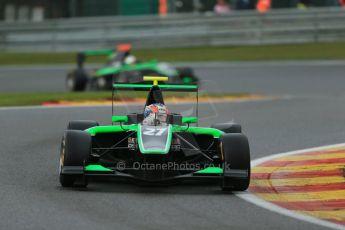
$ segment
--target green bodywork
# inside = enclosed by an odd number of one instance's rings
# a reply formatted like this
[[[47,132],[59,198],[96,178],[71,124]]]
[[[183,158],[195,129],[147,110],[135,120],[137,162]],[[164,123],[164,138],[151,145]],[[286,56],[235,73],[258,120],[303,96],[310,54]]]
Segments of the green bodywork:
[[[92,164],[92,165],[85,166],[84,169],[87,172],[113,172],[115,171],[111,169],[103,166],[101,165],[96,164]],[[204,169],[203,169],[196,172],[194,173],[199,174],[221,174],[223,173],[223,169],[218,167],[209,167]]]
[[[121,125],[107,126],[97,126],[84,130],[89,133],[90,133],[91,136],[96,136],[97,134],[112,133],[125,132],[129,131],[133,131],[137,132],[138,128],[138,125],[136,124],[132,124],[134,125],[127,125],[119,126]]]
[[[115,50],[109,49],[106,49],[102,50],[87,50],[82,53],[86,56],[108,56],[109,58],[114,57],[112,56],[117,54],[113,51]]]
[[[119,74],[119,73],[127,71],[134,71],[151,70],[152,72],[156,72],[162,75],[167,76],[173,77],[178,75],[178,73],[175,69],[172,73],[171,70],[167,71],[162,70],[164,69],[159,68],[159,62],[155,60],[151,60],[151,61],[141,63],[131,64],[124,64],[119,66],[109,67],[105,67],[98,70],[96,72],[95,76],[98,77],[109,75]]]
[[[128,116],[112,116],[112,122],[116,123],[117,122],[128,122]]]
[[[138,124],[134,124],[132,125],[125,125],[119,126],[121,125],[107,126],[97,126],[84,130],[89,133],[90,133],[91,136],[95,136],[98,134],[124,132],[131,131],[138,132],[139,130]],[[201,134],[214,136],[212,137],[217,138],[219,138],[225,133],[217,129],[204,127],[190,127],[186,126],[172,125],[172,133],[177,132],[186,132],[199,135]]]
[[[198,118],[196,117],[183,117],[182,119],[182,123],[188,124],[197,123],[198,122]]]
[[[122,72],[131,71],[140,71],[144,70],[149,71],[156,72],[160,74],[165,76],[174,77],[178,75],[178,71],[174,69],[165,70],[164,68],[160,68],[160,64],[161,63],[156,60],[150,60],[150,61],[132,64],[124,64],[117,66],[108,66],[98,69],[95,74],[95,77],[102,77],[102,76],[118,74]],[[102,50],[87,50],[82,53],[86,56],[107,56],[109,61],[111,61],[115,56],[116,58],[117,53],[115,50],[111,49],[106,49]],[[185,81],[191,81],[187,77]],[[191,82],[187,82],[185,83],[189,83]]]
[[[141,126],[139,123],[138,128],[137,134],[138,136],[138,143],[140,151],[143,154],[168,154],[168,153],[170,150],[172,139],[173,134],[172,136],[173,129],[170,124],[168,127],[168,137],[166,145],[164,149],[156,150],[146,150],[142,142],[141,133]]]
[[[91,172],[92,171],[108,172],[113,172],[113,170],[105,167],[101,165],[97,164],[91,164],[93,165],[89,165],[85,166],[84,170],[87,171]]]
[[[174,125],[173,128],[173,132],[186,132],[195,134],[199,135],[203,134],[206,135],[210,135],[214,137],[215,138],[220,138],[224,133],[224,132],[217,129],[204,127],[194,127],[182,126]]]
[[[210,167],[206,168],[202,170],[197,171],[196,173],[207,174],[221,174],[223,173],[223,169],[218,167]]]

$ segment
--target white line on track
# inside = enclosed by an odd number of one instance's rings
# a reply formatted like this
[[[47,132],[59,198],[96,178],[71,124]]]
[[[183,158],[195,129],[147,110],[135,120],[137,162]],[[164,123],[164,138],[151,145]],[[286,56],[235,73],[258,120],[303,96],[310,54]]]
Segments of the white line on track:
[[[300,220],[318,225],[332,229],[343,230],[345,229],[343,225],[333,223],[306,215],[295,212],[281,207],[274,204],[261,199],[253,194],[248,192],[246,193],[236,193],[236,196],[246,201],[268,210],[290,217]],[[254,167],[262,163],[276,158],[293,155],[300,154],[308,152],[326,150],[324,149],[345,147],[345,142],[340,144],[330,145],[313,148],[306,149],[277,154],[272,155],[256,159],[251,161],[251,166]]]

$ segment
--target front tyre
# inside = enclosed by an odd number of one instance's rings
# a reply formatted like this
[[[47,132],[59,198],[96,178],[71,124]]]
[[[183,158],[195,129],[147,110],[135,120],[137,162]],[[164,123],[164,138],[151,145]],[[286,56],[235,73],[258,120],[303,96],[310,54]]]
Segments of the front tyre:
[[[86,187],[88,183],[87,184],[87,179],[84,174],[84,167],[89,158],[91,152],[91,148],[92,142],[91,137],[89,133],[83,131],[73,130],[67,130],[64,134],[61,144],[60,155],[60,160],[59,175],[60,183],[62,187],[71,187],[75,185],[78,185],[82,187]]]
[[[67,130],[78,130],[83,131],[90,128],[97,126],[99,126],[99,123],[95,121],[85,120],[77,120],[73,121],[70,121],[67,127]]]
[[[110,90],[112,89],[113,77],[112,75],[106,75],[108,76],[96,77],[94,80],[96,84],[96,88],[99,90],[103,91]]]
[[[246,136],[242,134],[237,133],[235,134],[224,134],[221,139],[221,148],[223,159],[223,178],[221,184],[222,190],[227,191],[245,191],[249,187],[250,179],[250,151],[249,144],[248,140]]]

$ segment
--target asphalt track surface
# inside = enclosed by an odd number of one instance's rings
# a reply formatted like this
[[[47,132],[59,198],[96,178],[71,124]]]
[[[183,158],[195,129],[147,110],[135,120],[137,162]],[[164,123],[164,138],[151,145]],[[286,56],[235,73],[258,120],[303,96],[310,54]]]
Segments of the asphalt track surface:
[[[129,183],[113,183],[95,182],[90,184],[88,190],[76,189],[62,189],[58,182],[58,163],[60,138],[68,121],[76,119],[94,119],[108,125],[110,117],[110,108],[104,107],[91,108],[13,109],[0,109],[0,204],[0,229],[162,229],[304,229],[325,229],[325,228],[274,213],[248,203],[231,194],[222,193],[217,185],[193,184],[185,184],[167,187],[142,187]],[[344,66],[331,64],[319,65],[287,65],[283,64],[271,65],[245,65],[214,68],[205,67],[197,68],[197,72],[203,79],[205,89],[216,90],[218,85],[222,91],[259,93],[282,96],[279,100],[226,104],[216,104],[212,116],[207,115],[208,107],[202,107],[202,126],[218,122],[234,121],[242,124],[244,131],[250,139],[251,149],[253,159],[277,153],[318,146],[345,142],[345,86]],[[0,70],[0,80],[1,90],[35,90],[44,86],[52,90],[63,90],[62,70],[39,70],[40,75],[36,70],[16,71]],[[10,77],[17,79],[23,84],[14,84]],[[39,81],[41,86],[37,87]]]

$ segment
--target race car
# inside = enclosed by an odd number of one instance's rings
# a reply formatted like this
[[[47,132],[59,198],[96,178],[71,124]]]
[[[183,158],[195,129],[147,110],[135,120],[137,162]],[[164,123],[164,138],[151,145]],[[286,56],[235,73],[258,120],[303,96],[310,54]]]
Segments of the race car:
[[[159,84],[160,81],[167,81],[167,77],[144,77],[144,81],[150,81],[154,84],[135,84],[113,83],[113,95],[121,90],[149,91],[145,105],[141,106],[142,110],[138,113],[133,113],[122,116],[112,114],[112,125],[100,126],[98,122],[81,120],[69,122],[67,129],[64,133],[61,144],[59,174],[61,187],[87,186],[90,178],[109,177],[129,179],[146,184],[162,184],[184,180],[210,180],[220,184],[223,191],[243,191],[248,188],[250,181],[250,151],[247,137],[242,132],[241,125],[229,123],[214,124],[210,127],[198,127],[198,118],[193,116],[184,117],[180,113],[171,111],[167,107],[163,96],[168,92],[187,92],[198,95],[198,85],[183,85]],[[118,101],[114,101],[112,111],[117,111],[116,105]],[[195,106],[198,110],[198,102]],[[117,99],[113,96],[113,100]]]
[[[85,91],[88,87],[92,90],[112,90],[112,82],[133,83],[142,83],[142,75],[148,75],[169,76],[169,83],[181,84],[197,84],[198,80],[192,69],[187,67],[177,68],[173,67],[169,64],[164,62],[158,62],[157,60],[153,60],[145,62],[138,61],[135,56],[131,54],[131,44],[120,44],[116,50],[111,49],[107,50],[90,50],[78,53],[77,58],[77,69],[69,72],[66,78],[66,88],[70,91]],[[107,56],[109,60],[103,67],[89,72],[83,67],[87,57],[91,56]]]

